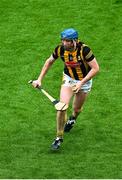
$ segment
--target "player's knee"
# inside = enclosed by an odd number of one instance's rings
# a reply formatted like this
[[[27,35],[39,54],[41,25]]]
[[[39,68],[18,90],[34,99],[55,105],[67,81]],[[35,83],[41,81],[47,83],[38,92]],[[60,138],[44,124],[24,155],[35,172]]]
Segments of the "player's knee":
[[[65,110],[66,112],[69,106],[68,104],[63,104],[59,109],[58,111],[64,112]]]

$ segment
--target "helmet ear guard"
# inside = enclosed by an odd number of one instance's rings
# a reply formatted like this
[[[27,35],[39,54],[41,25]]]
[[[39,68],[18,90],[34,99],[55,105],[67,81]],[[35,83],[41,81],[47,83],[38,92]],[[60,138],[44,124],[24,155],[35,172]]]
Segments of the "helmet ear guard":
[[[61,33],[61,37],[62,41],[63,39],[70,40],[77,40],[78,38],[78,33],[75,29],[71,28],[67,29],[66,29],[62,32]]]

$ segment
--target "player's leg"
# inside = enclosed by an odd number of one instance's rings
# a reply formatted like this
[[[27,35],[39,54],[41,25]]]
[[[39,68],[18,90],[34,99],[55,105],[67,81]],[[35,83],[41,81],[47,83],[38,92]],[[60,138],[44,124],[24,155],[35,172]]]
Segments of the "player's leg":
[[[82,110],[83,109],[83,105],[85,101],[88,94],[88,92],[90,92],[92,85],[92,80],[90,80],[84,84],[81,88],[81,92],[80,90],[78,93],[74,95],[73,106],[73,112],[71,116],[69,118],[66,124],[65,125],[64,130],[65,132],[69,132],[70,130],[73,126],[76,121],[76,120],[78,116]]]
[[[63,141],[64,127],[66,120],[66,115],[67,117],[66,112],[67,114],[66,110],[64,111],[57,111],[57,136],[55,140],[52,145],[53,150],[54,149],[58,149],[60,147],[60,143]],[[71,98],[73,94],[71,87],[63,86],[62,84],[60,94],[60,101],[65,103],[68,104],[69,104]]]
[[[58,111],[57,114],[57,136],[61,137],[62,135],[63,137],[64,125],[65,124],[67,117],[67,112],[65,111]],[[62,86],[61,88],[60,97],[60,101],[65,103],[68,104],[69,104],[71,98],[73,94],[71,87]]]
[[[85,101],[88,94],[83,92],[84,91],[82,91],[78,92],[78,93],[74,95],[73,104],[73,112],[71,116],[69,118],[66,124],[65,125],[64,131],[67,132],[69,132],[71,128],[72,128],[75,123],[78,116],[82,110],[83,109],[83,105]]]
[[[72,115],[76,120],[78,116],[81,112],[83,108],[83,105],[88,95],[89,94],[82,91],[81,91],[79,92],[78,93],[74,95],[73,104],[73,111]]]

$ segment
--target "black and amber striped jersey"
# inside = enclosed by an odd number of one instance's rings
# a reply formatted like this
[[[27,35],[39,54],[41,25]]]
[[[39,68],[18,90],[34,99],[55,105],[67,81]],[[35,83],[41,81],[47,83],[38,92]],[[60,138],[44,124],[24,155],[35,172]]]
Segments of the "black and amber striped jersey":
[[[73,52],[65,50],[63,45],[58,45],[55,49],[52,55],[54,59],[56,59],[60,57],[63,60],[64,64],[64,73],[69,76],[73,79],[77,80],[81,80],[87,75],[91,68],[90,67],[87,62],[89,62],[93,60],[94,58],[94,56],[91,50],[88,46],[83,43],[79,41],[76,45],[76,48]]]

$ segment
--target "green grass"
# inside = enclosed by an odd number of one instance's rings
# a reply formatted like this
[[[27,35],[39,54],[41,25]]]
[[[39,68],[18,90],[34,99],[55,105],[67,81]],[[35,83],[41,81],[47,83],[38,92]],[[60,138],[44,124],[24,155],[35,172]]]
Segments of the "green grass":
[[[42,179],[81,178],[107,178],[122,178],[122,152],[121,154],[122,125],[121,121],[122,117],[122,106],[121,102],[122,86],[121,80],[122,74],[121,48],[122,42],[122,22],[121,20],[122,4],[120,0],[92,1],[88,0],[71,0],[63,0],[59,1],[55,0],[22,0],[1,0],[0,3],[0,92],[0,178],[30,178]],[[83,113],[79,117],[77,124],[70,134],[66,134],[61,150],[56,153],[50,152],[50,145],[55,135],[55,119],[56,113],[48,100],[36,90],[31,88],[27,83],[29,79],[37,78],[41,68],[45,60],[52,52],[55,47],[60,41],[60,33],[63,29],[69,27],[73,27],[77,29],[81,38],[85,43],[89,44],[97,58],[100,65],[100,72],[98,76],[94,78],[93,88],[85,104]],[[54,65],[45,78],[43,85],[54,97],[59,97],[59,92],[60,88],[63,65],[59,59]],[[68,112],[71,113],[71,106]]]

